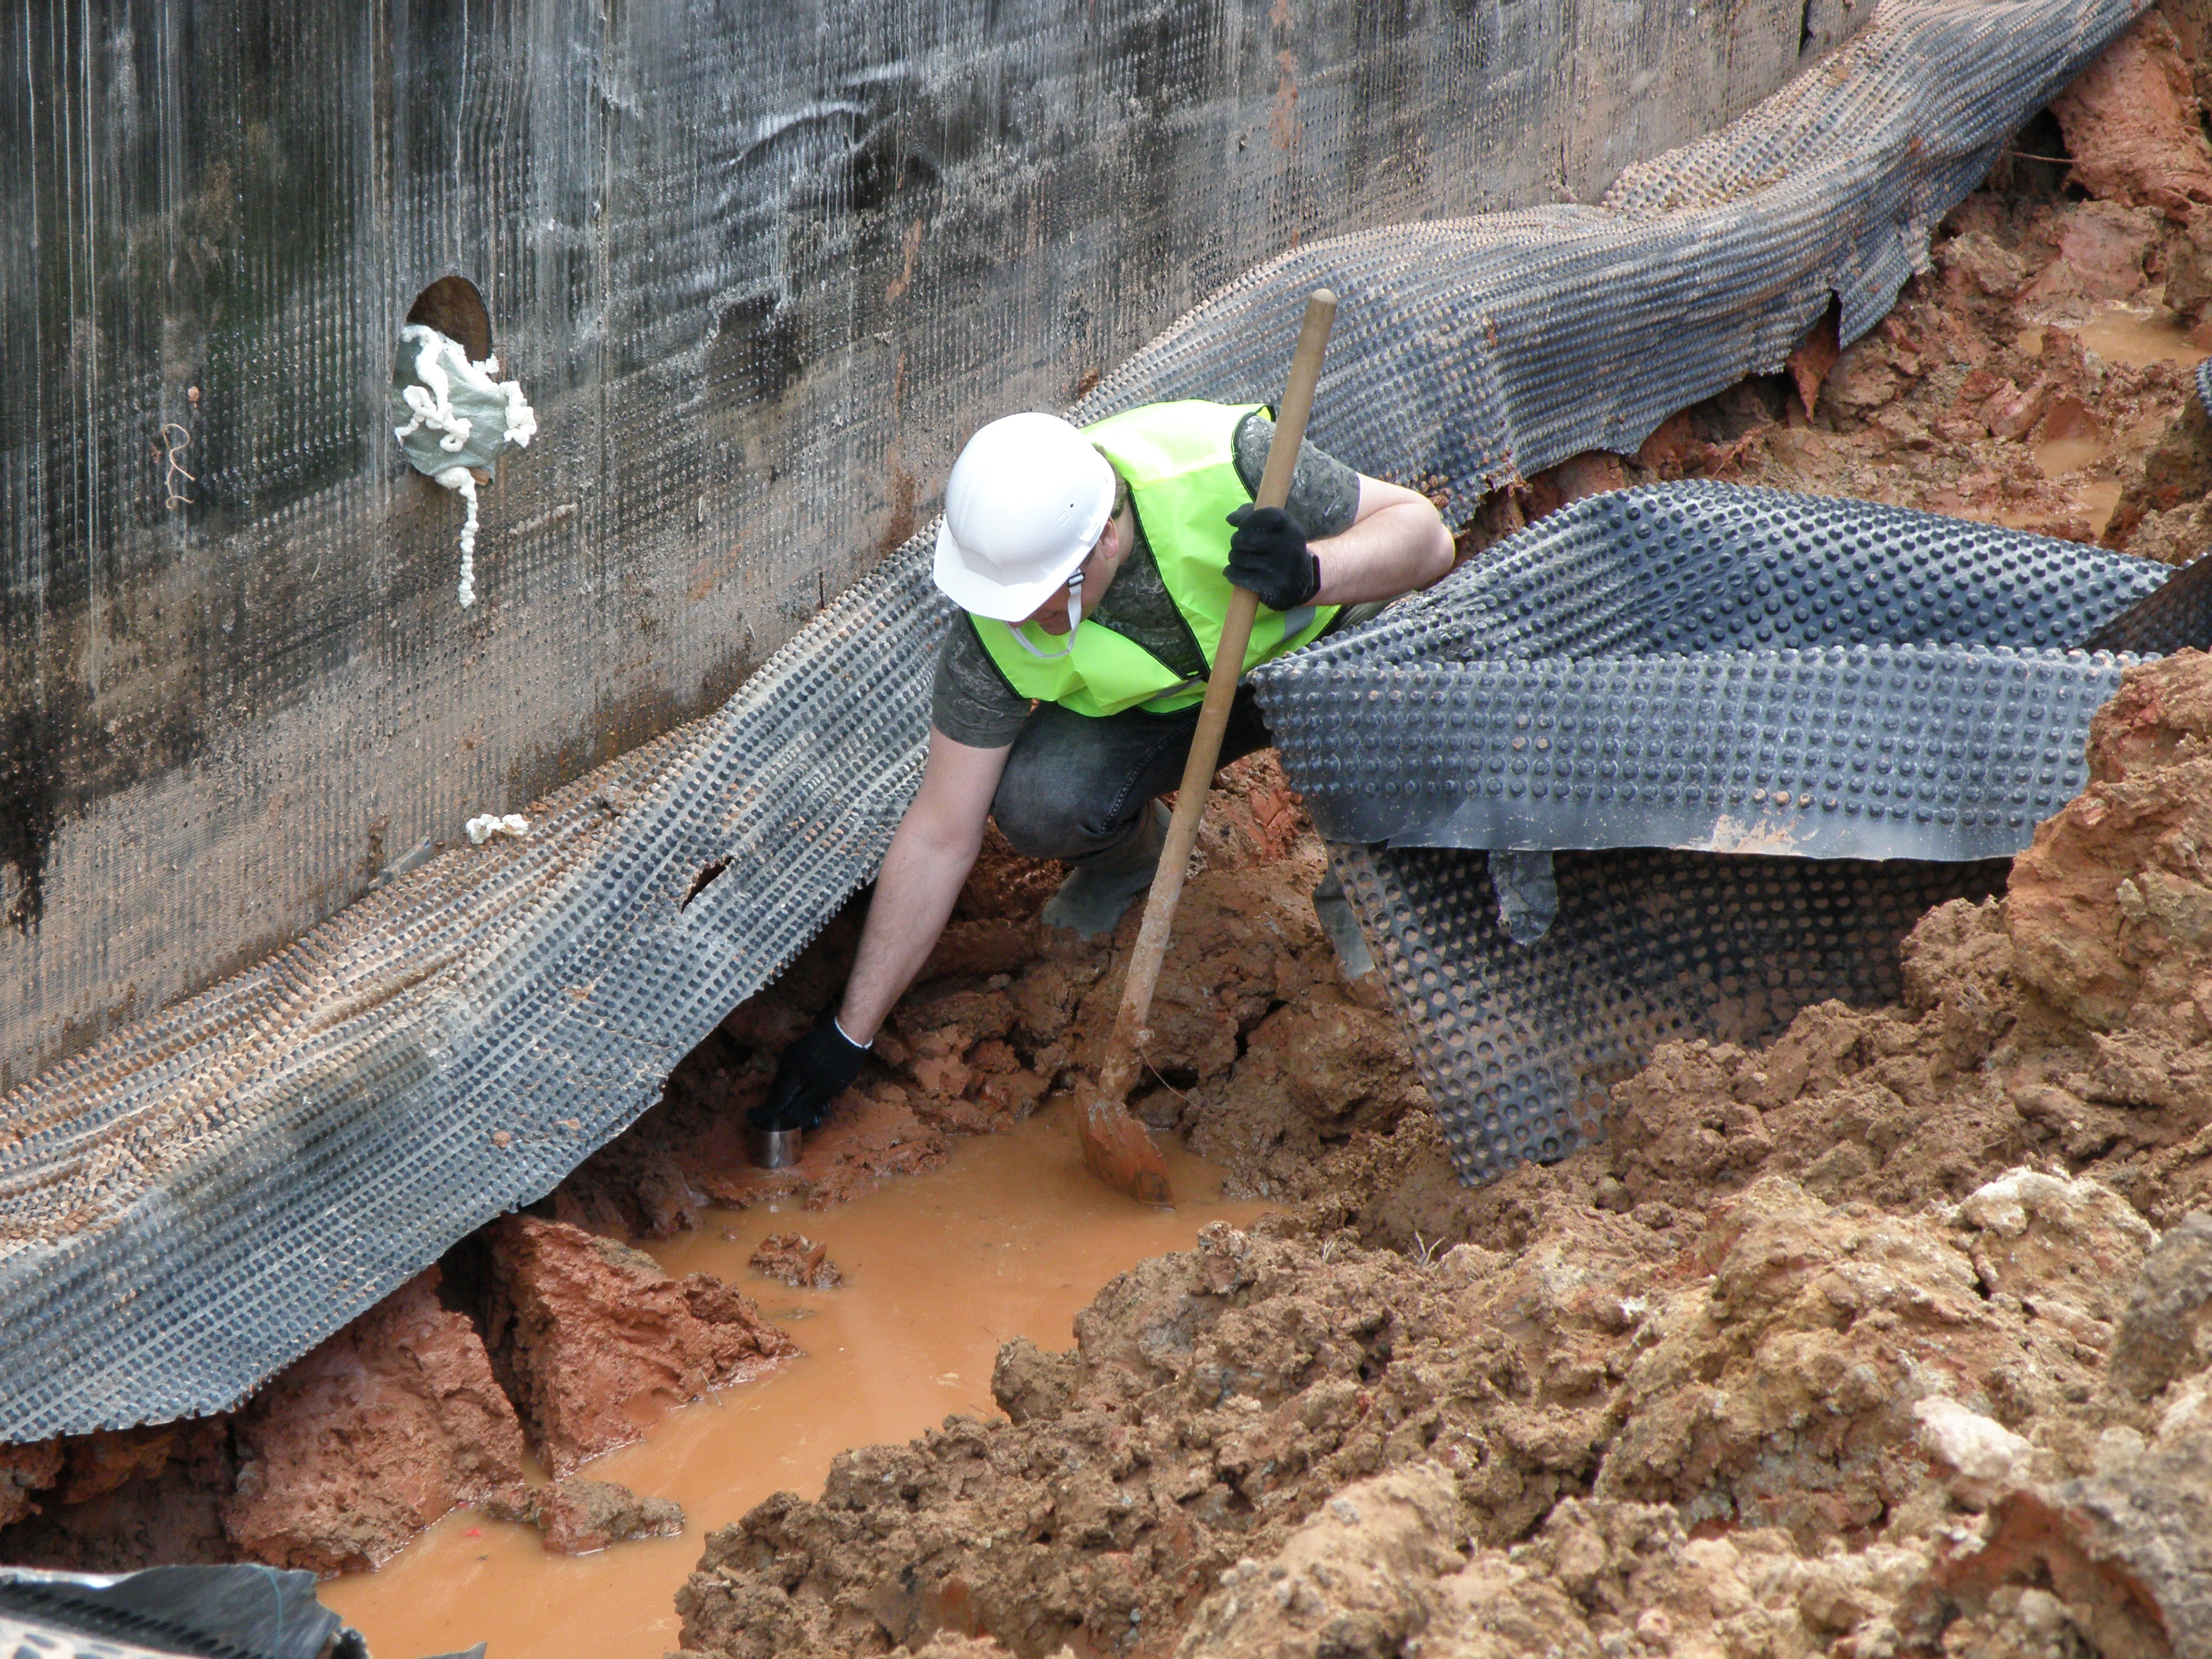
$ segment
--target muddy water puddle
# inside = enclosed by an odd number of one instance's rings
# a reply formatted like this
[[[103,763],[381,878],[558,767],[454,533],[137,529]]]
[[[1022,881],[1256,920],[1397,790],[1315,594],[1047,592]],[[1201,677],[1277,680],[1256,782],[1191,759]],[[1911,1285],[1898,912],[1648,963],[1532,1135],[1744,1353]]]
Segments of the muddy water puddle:
[[[2191,366],[2205,356],[2207,348],[2163,311],[2114,303],[2103,307],[2086,322],[2069,330],[2087,350],[2107,362],[2141,368],[2165,361]],[[2033,450],[2038,469],[2045,477],[2061,484],[2069,505],[2082,514],[2094,533],[2103,533],[2123,490],[2119,479],[2110,476],[2111,438],[2090,421],[2077,427],[2045,438]],[[2021,329],[2014,343],[2023,354],[2033,358],[2042,352],[2048,330],[2042,325]],[[2047,516],[2041,509],[2019,509],[1990,514],[1996,522],[2018,526],[2039,524]]]
[[[2208,346],[2185,329],[2171,314],[2158,308],[2112,302],[2100,307],[2087,321],[2070,328],[2086,349],[2106,362],[2141,368],[2162,361],[2193,364],[2206,355]],[[2039,356],[2045,343],[2045,327],[2032,326],[2021,329],[2014,342],[2023,355]]]
[[[1189,1246],[1199,1228],[1217,1218],[1247,1225],[1269,1206],[1219,1199],[1220,1170],[1172,1146],[1167,1150],[1179,1206],[1173,1212],[1146,1211],[1102,1187],[1084,1170],[1066,1107],[1048,1109],[1005,1134],[957,1141],[947,1164],[828,1212],[805,1212],[793,1204],[710,1213],[695,1233],[645,1246],[671,1273],[708,1271],[742,1288],[807,1352],[775,1373],[671,1414],[644,1443],[596,1461],[581,1474],[680,1502],[688,1519],[684,1534],[569,1559],[544,1553],[536,1530],[459,1510],[433,1527],[382,1570],[326,1583],[321,1596],[386,1656],[447,1652],[486,1639],[491,1659],[657,1659],[678,1644],[673,1596],[697,1559],[703,1537],[781,1488],[814,1495],[838,1450],[912,1437],[954,1412],[995,1416],[988,1384],[999,1345],[1018,1334],[1052,1349],[1070,1345],[1072,1318],[1110,1278],[1142,1260]],[[746,1262],[763,1237],[793,1230],[825,1243],[847,1281],[833,1291],[794,1290],[762,1278]]]

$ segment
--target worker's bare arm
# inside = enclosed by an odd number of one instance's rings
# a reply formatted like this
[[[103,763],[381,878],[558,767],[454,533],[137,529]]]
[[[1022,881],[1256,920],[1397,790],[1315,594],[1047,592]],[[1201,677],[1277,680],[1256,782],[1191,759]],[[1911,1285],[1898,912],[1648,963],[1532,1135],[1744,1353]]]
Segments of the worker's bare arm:
[[[1011,746],[986,750],[957,743],[933,727],[921,784],[892,839],[881,870],[837,1021],[853,1041],[867,1043],[933,950],[980,849],[986,821]]]
[[[1309,544],[1319,561],[1322,584],[1316,603],[1339,605],[1386,599],[1428,586],[1450,570],[1453,556],[1453,542],[1432,504],[1419,493],[1362,474],[1358,509],[1353,526],[1340,534]]]

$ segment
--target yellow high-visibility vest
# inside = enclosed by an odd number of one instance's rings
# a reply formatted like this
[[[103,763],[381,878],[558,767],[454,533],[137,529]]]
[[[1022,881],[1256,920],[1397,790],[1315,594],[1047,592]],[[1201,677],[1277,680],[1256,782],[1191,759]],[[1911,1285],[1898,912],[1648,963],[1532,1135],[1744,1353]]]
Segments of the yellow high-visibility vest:
[[[1235,465],[1234,435],[1241,421],[1265,405],[1230,405],[1189,399],[1140,406],[1084,428],[1129,487],[1133,510],[1170,596],[1210,665],[1232,589],[1224,570],[1231,533],[1227,514],[1253,500]],[[1071,637],[970,614],[969,623],[1016,693],[1099,717],[1133,708],[1170,713],[1202,700],[1206,680],[1182,676],[1134,641],[1087,614]],[[1336,606],[1304,606],[1286,613],[1260,607],[1243,665],[1244,671],[1318,637],[1337,614]],[[1017,628],[1026,629],[1027,648],[1016,635]]]

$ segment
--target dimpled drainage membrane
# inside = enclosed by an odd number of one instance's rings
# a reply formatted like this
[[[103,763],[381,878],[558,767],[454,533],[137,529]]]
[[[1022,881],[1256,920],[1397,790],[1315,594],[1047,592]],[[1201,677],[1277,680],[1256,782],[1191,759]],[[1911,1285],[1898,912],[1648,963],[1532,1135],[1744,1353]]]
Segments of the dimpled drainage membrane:
[[[1471,514],[1483,491],[1590,448],[1631,453],[1666,417],[1757,371],[1774,373],[1835,301],[1846,345],[1879,321],[1904,280],[1924,267],[1929,232],[1986,173],[2015,127],[2071,80],[2140,6],[1996,0],[1996,3],[1887,4],[1850,45],[1717,134],[1628,169],[1600,202],[1367,231],[1291,251],[1224,289],[1103,381],[1077,410],[1085,419],[1157,398],[1276,395],[1309,290],[1325,283],[1342,300],[1309,433],[1318,444],[1443,497],[1450,520]]]
[[[1896,1000],[1901,990],[1897,943],[1930,907],[1956,897],[1978,898],[2003,890],[2008,861],[1870,863],[1644,850],[1563,852],[1555,858],[1559,915],[1540,941],[1517,945],[1501,931],[1485,853],[1448,849],[1389,849],[1334,845],[1334,864],[1413,1042],[1457,1173],[1470,1184],[1497,1178],[1522,1161],[1553,1162],[1601,1134],[1607,1085],[1636,1072],[1658,1042],[1694,1036],[1751,1042],[1779,1030],[1800,1008],[1832,996],[1863,1005]]]
[[[920,771],[933,645],[949,615],[928,581],[927,528],[834,604],[717,712],[533,805],[529,838],[449,853],[337,916],[274,957],[0,1097],[0,1440],[31,1440],[225,1408],[495,1215],[536,1199],[653,1103],[670,1069],[734,1005],[781,969],[874,868]],[[1360,470],[1437,489],[1462,518],[1487,486],[1595,447],[1632,450],[1666,415],[1753,372],[1772,371],[1838,296],[1845,343],[1871,325],[1924,255],[1929,229],[1985,172],[2008,136],[2142,9],[2133,0],[1952,0],[1888,7],[1850,45],[1717,136],[1627,172],[1602,203],[1358,233],[1284,255],[1197,308],[1083,401],[1085,420],[1164,396],[1264,398],[1278,392],[1305,292],[1327,282],[1346,299],[1312,434]],[[1985,653],[1916,688],[1918,667],[1882,665],[1949,722],[1954,692],[2018,711],[2005,797],[1975,806],[1976,834],[2062,787],[2041,747],[2078,719],[2112,665],[2057,664],[2014,698],[2011,662]],[[1636,701],[1634,617],[1581,628],[1605,586],[1576,578],[1553,585],[1561,614],[1512,647],[1522,661],[1599,659],[1592,695]],[[1502,1115],[1567,1083],[1516,1085],[1540,1058],[1559,1079],[1594,1074],[1543,1033],[1571,1016],[1558,990],[1500,1062],[1498,1153],[1568,1132]],[[2141,588],[2094,561],[2071,573],[2022,538],[2015,582],[2103,581],[2087,602],[2044,589],[1993,642],[2066,644],[2056,607],[2116,611]],[[1802,665],[1872,694],[1873,662],[1730,667],[1681,707],[1796,708]],[[1396,860],[1483,855],[1382,852],[1354,897],[1409,997],[1385,924],[1408,889]],[[1457,911],[1433,908],[1436,950],[1479,969],[1485,912],[1468,878]],[[1761,742],[1725,760],[1723,795],[1736,774],[1826,819]],[[1586,951],[1560,969],[1601,1006],[1613,964]],[[1587,930],[1570,860],[1554,950]],[[1418,675],[1448,659],[1384,619]],[[1771,647],[1751,639],[1646,643],[1647,653]],[[1427,1053],[1445,1016],[1408,1000]],[[1897,638],[1870,623],[1863,635],[1820,629],[1806,645]],[[1620,1053],[1662,1033],[1649,1018],[1622,1024]],[[1468,644],[1491,616],[1477,607],[1449,623]],[[1486,1142],[1445,1091],[1463,1149]],[[1448,798],[1422,793],[1420,817],[1440,819]]]
[[[1564,1155],[1598,1132],[1605,1089],[1671,1036],[1760,1040],[1817,1000],[1888,1001],[1899,994],[1896,944],[1932,903],[2002,890],[2008,858],[2085,781],[2087,725],[2118,684],[2123,659],[2066,648],[2103,630],[2158,650],[2188,641],[2202,609],[2168,600],[2198,577],[2139,558],[1904,509],[1699,483],[1618,492],[1580,501],[1499,544],[1448,580],[1355,632],[1259,671],[1261,702],[1411,1031],[1459,1174],[1470,1182]],[[1486,850],[1556,852],[1557,919],[1536,942],[1517,944],[1504,932]]]
[[[2118,684],[2118,665],[2067,650],[2173,574],[2155,562],[1905,509],[1699,483],[1611,493],[1578,501],[1503,542],[1436,587],[1397,605],[1370,625],[1263,669],[1254,677],[1270,725],[1321,832],[1335,841],[1472,848],[1670,847],[1826,857],[1969,859],[2007,855],[2083,781],[2082,738],[2090,715]]]

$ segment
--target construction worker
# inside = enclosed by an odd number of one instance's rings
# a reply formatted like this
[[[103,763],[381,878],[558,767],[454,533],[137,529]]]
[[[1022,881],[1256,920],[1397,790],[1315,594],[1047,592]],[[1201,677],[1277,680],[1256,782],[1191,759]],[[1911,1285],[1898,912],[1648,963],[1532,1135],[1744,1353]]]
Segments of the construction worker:
[[[853,970],[837,1012],[788,1046],[755,1121],[763,1127],[814,1127],[856,1075],[878,1026],[930,954],[978,854],[988,817],[1018,852],[1073,866],[1042,918],[1089,938],[1109,932],[1153,878],[1170,815],[1155,798],[1179,783],[1233,582],[1260,599],[1246,668],[1304,644],[1440,578],[1452,565],[1452,541],[1431,501],[1417,493],[1358,473],[1309,445],[1303,447],[1285,509],[1253,507],[1273,428],[1264,408],[1185,400],[1140,407],[1081,429],[1049,415],[1018,413],[976,432],[951,471],[935,551],[935,581],[967,613],[949,629],[937,661],[926,771],[882,864]],[[1221,749],[1224,765],[1271,743],[1249,689],[1240,691]]]

